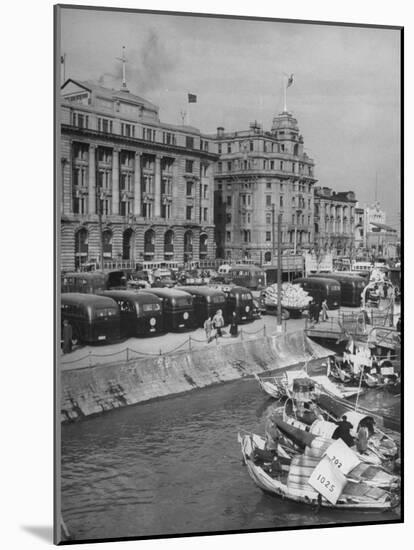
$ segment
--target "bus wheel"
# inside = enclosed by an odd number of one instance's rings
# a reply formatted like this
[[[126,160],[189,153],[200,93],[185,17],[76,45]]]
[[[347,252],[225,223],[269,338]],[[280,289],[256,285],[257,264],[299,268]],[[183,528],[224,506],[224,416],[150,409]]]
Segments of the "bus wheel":
[[[290,314],[289,313],[286,309],[282,309],[281,316],[282,316],[282,320],[288,320],[290,318]]]

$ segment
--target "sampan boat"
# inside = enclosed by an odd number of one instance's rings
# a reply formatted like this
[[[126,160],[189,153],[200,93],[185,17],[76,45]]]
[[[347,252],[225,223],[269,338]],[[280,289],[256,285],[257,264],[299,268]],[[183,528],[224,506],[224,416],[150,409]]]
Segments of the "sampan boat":
[[[270,463],[255,458],[255,449],[265,450],[265,439],[255,434],[238,435],[238,441],[240,442],[243,458],[250,476],[256,485],[265,492],[285,498],[295,502],[334,509],[349,510],[384,511],[394,509],[399,503],[399,498],[397,494],[371,485],[346,478],[345,485],[342,489],[338,499],[333,503],[323,496],[309,484],[310,477],[321,461],[321,456],[316,457],[304,454],[292,456],[290,462],[284,458],[282,467],[274,474]]]

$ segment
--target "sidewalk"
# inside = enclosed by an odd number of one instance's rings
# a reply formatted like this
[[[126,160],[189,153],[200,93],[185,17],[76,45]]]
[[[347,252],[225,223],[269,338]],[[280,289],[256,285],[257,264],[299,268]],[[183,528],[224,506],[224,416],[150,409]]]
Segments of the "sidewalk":
[[[60,365],[62,370],[68,370],[103,364],[107,364],[122,360],[128,360],[139,357],[164,355],[181,351],[188,351],[219,345],[223,345],[243,340],[248,340],[276,334],[277,320],[275,316],[266,315],[252,323],[239,325],[239,336],[235,338],[230,336],[226,327],[226,335],[216,341],[215,339],[209,343],[206,342],[205,331],[200,328],[189,332],[179,333],[167,333],[160,336],[143,338],[130,338],[124,341],[109,345],[86,346],[80,347],[69,353],[60,357]],[[305,328],[305,319],[293,319],[283,323],[283,330],[287,332],[294,332]]]

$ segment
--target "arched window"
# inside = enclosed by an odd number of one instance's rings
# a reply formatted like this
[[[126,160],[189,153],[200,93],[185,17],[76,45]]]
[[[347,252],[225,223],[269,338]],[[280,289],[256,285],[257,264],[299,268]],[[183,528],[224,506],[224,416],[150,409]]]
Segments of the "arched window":
[[[88,255],[88,232],[86,228],[81,228],[75,232],[75,268],[79,267],[87,261]]]
[[[102,232],[103,259],[112,259],[112,239],[113,235],[111,230],[107,229]]]
[[[150,229],[145,232],[144,237],[144,260],[148,261],[152,260],[154,255],[155,249],[155,232]]]
[[[133,228],[129,228],[123,232],[123,259],[126,260],[133,260],[134,258],[134,239],[135,235],[133,230],[131,229]]]
[[[174,232],[171,230],[167,230],[164,236],[164,257],[166,260],[171,259],[174,254]]]
[[[293,155],[297,156],[298,154],[298,146],[299,148],[298,144],[295,144],[293,150]]]
[[[205,259],[207,258],[208,248],[208,235],[206,234],[201,234],[200,237],[200,249],[199,251],[200,259]]]

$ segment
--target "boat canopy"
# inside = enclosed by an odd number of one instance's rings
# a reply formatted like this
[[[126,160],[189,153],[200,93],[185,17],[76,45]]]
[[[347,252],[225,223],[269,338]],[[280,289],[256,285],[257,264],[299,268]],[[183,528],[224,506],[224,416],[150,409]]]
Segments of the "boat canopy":
[[[315,420],[310,429],[310,433],[312,434],[321,436],[325,438],[332,438],[333,434],[338,427],[335,423],[327,421],[321,420]]]

